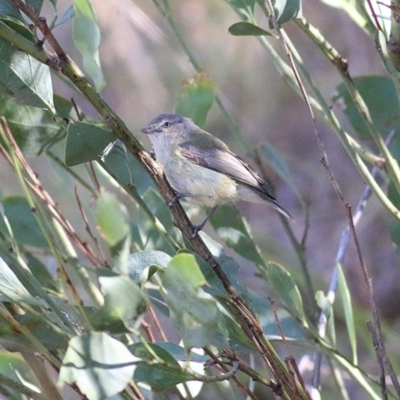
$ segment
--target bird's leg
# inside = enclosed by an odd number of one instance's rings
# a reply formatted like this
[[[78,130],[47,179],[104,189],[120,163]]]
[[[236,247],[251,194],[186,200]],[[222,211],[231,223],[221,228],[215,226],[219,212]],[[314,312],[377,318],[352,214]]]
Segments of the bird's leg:
[[[180,200],[181,198],[190,197],[194,197],[191,194],[187,193],[180,193],[175,191],[175,196],[168,202],[168,206],[171,207],[176,203],[176,201]]]
[[[202,223],[196,226],[193,226],[193,231],[191,235],[192,239],[193,238],[198,234],[198,232],[202,230],[209,219],[217,209],[219,205],[215,205],[208,214],[205,219]]]

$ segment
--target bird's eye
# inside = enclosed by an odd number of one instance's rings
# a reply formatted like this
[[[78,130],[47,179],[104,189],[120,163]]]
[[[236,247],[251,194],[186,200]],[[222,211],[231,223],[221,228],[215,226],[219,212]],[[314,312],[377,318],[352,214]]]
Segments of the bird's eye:
[[[171,123],[167,121],[167,122],[164,123],[164,127],[168,127],[167,128],[171,126]]]

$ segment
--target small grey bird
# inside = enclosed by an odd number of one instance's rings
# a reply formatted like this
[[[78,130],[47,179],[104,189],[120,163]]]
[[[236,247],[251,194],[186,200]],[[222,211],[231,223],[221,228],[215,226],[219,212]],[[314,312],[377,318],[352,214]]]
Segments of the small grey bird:
[[[171,186],[176,191],[176,196],[171,200],[170,205],[182,198],[192,202],[211,207],[211,211],[200,225],[194,227],[193,237],[202,229],[210,217],[220,204],[231,201],[242,200],[256,202],[265,201],[286,217],[293,220],[290,214],[276,202],[275,198],[268,192],[267,182],[236,154],[230,151],[227,145],[219,139],[195,125],[191,119],[175,114],[161,114],[153,119],[146,128],[142,129],[142,133],[148,134],[153,146],[157,161],[163,166],[164,172]]]

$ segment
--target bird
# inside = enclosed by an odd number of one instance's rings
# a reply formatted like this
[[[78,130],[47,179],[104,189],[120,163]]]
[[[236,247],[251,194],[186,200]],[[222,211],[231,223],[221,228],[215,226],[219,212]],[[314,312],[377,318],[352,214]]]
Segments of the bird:
[[[273,207],[277,211],[291,220],[293,219],[289,212],[282,207],[270,192],[266,181],[240,157],[229,149],[227,145],[221,140],[197,126],[191,119],[180,115],[164,113],[157,116],[151,120],[147,127],[140,131],[148,136],[152,144],[156,159],[163,167],[164,173],[170,185],[176,194],[169,202],[169,206],[182,199],[212,208],[202,223],[193,227],[192,237],[196,236],[204,227],[211,216],[221,204],[232,201],[242,200],[254,202],[265,202]]]

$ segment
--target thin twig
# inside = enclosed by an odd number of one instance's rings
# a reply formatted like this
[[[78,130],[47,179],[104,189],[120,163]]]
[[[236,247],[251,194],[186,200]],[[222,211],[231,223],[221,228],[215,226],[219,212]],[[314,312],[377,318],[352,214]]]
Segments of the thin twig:
[[[91,238],[97,250],[100,254],[103,260],[103,262],[102,260],[103,265],[109,265],[107,260],[101,247],[98,242],[97,238],[91,229],[90,225],[82,206],[78,193],[78,188],[76,184],[75,187],[75,195],[80,213],[82,217],[83,221],[85,225],[85,229]]]
[[[374,299],[373,292],[372,282],[364,263],[360,246],[357,235],[355,230],[355,226],[351,214],[351,208],[352,207],[348,206],[348,218],[358,257],[361,268],[367,285],[369,297],[370,307],[371,305],[375,326],[376,336],[378,345],[378,349],[384,362],[392,381],[392,383],[398,396],[400,397],[400,384],[396,374],[394,370],[387,354],[386,349],[384,342],[378,310]]]
[[[385,375],[384,360],[380,350],[381,348],[380,344],[377,338],[376,331],[370,321],[367,321],[366,324],[371,337],[371,340],[373,344],[378,364],[379,368],[379,379],[382,398],[384,400],[388,400],[388,394]]]
[[[156,328],[161,338],[164,342],[167,342],[168,340],[164,331],[155,312],[153,307],[150,305],[149,304],[148,311],[152,318],[156,326]]]
[[[221,370],[225,372],[229,371],[227,367],[209,348],[205,347],[203,349],[206,354],[212,359],[214,364],[218,365]],[[240,380],[235,376],[231,377],[240,390],[241,389],[250,399],[257,400],[257,397],[250,390],[247,386],[240,382]]]

